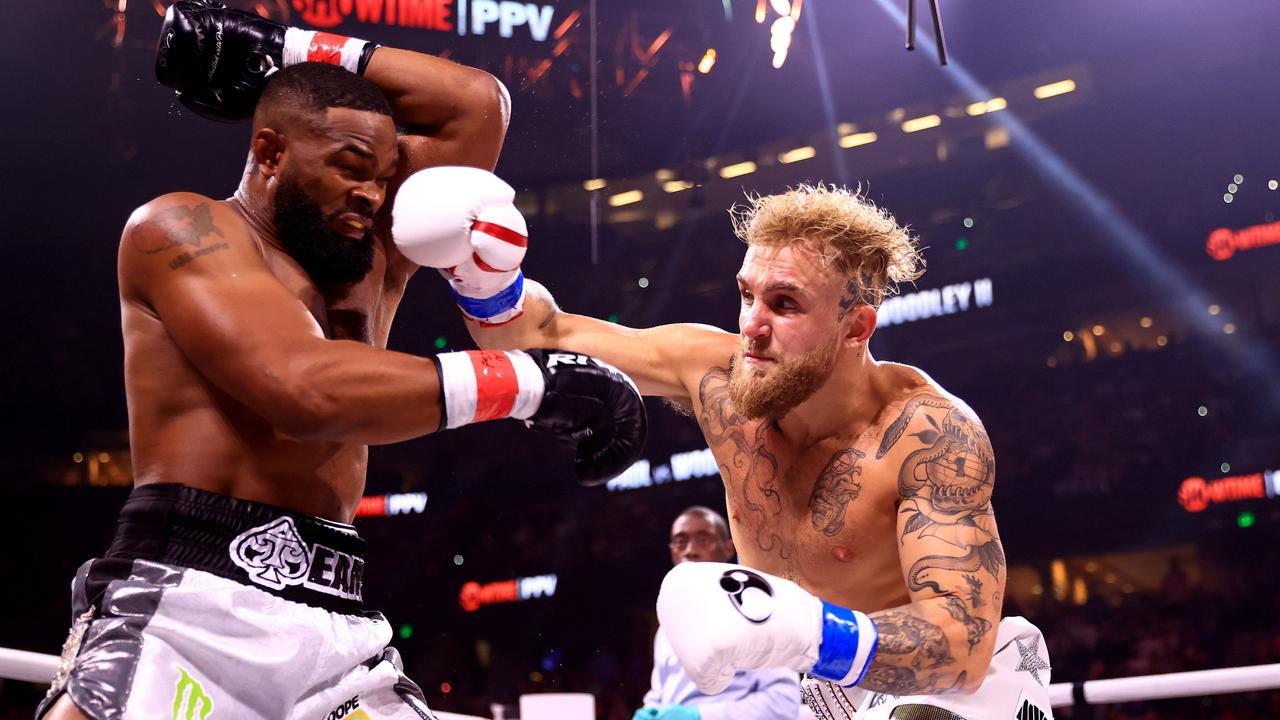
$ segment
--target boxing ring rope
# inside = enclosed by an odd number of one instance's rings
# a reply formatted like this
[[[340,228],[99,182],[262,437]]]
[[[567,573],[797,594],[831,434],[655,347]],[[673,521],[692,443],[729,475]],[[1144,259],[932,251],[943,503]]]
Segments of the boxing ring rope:
[[[1078,704],[1097,705],[1280,689],[1280,663],[1272,664],[1087,681],[1080,683],[1054,683],[1049,688],[1050,701],[1055,708]],[[58,662],[57,656],[0,647],[0,678],[39,683],[50,683]],[[485,720],[479,717],[435,711],[440,720]]]

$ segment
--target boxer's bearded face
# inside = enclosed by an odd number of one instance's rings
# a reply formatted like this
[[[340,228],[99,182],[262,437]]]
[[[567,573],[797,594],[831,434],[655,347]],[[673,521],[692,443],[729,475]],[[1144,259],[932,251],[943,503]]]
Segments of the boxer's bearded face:
[[[358,240],[336,230],[341,216],[351,213],[367,214],[356,209],[343,207],[327,213],[308,195],[301,183],[290,174],[282,173],[275,194],[274,220],[280,241],[293,259],[297,261],[319,287],[325,288],[358,282],[366,276],[372,267],[374,255],[372,230],[368,228]]]
[[[744,363],[745,353],[763,354],[764,350],[747,339],[740,343],[732,360],[729,387],[730,398],[737,410],[750,419],[768,418],[779,419],[815,394],[833,374],[840,338],[834,334],[828,341],[813,350],[792,358],[777,360],[768,371],[759,371]]]

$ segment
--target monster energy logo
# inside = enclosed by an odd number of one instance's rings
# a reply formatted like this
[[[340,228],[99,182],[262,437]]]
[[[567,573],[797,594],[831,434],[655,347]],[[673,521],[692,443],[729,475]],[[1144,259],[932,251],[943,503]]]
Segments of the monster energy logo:
[[[180,673],[180,678],[177,684],[173,707],[173,720],[205,720],[211,713],[213,709],[213,701],[204,692],[200,683],[192,678],[183,668],[176,666]]]

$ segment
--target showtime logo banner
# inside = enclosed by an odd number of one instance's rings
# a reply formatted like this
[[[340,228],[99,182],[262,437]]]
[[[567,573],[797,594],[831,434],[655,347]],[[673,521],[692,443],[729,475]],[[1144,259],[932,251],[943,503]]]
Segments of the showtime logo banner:
[[[474,612],[483,606],[492,604],[518,602],[538,598],[554,596],[558,582],[557,575],[547,575],[519,578],[482,584],[477,582],[468,582],[462,586],[459,596],[459,603],[465,612]]]
[[[332,28],[346,22],[409,28],[455,33],[461,36],[472,35],[485,36],[496,35],[503,38],[527,37],[539,43],[547,39],[555,13],[555,6],[504,0],[291,0],[291,5],[302,21],[316,28]]]
[[[1267,470],[1262,472],[1209,480],[1199,477],[1190,477],[1183,481],[1178,491],[1178,503],[1188,512],[1201,512],[1211,505],[1253,499],[1273,498],[1280,494],[1280,470]]]

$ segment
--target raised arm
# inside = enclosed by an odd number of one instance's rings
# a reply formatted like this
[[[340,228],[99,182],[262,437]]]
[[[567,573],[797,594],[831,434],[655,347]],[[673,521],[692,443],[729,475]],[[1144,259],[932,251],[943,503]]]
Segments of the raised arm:
[[[708,325],[692,324],[673,324],[644,329],[635,329],[586,316],[568,313],[561,310],[548,290],[538,282],[526,280],[524,314],[502,325],[486,326],[470,318],[466,319],[467,328],[479,347],[495,349],[558,347],[593,355],[617,367],[634,379],[643,394],[666,397],[679,402],[688,403],[696,391],[701,378],[709,368],[726,364],[736,348],[736,336]]]
[[[489,73],[425,54],[383,46],[374,52],[364,76],[379,87],[391,103],[396,121],[407,130],[401,138],[402,160],[398,175],[402,178],[422,168],[440,165],[462,165],[492,170],[497,163],[510,117],[510,98],[504,86]]]
[[[982,683],[993,654],[1006,575],[1005,560],[991,504],[995,461],[986,431],[971,410],[956,401],[937,395],[920,395],[910,399],[886,433],[876,456],[902,458],[899,474],[900,507],[897,515],[901,563],[912,602],[908,605],[870,614],[879,632],[879,648],[862,684],[867,689],[898,695],[974,690]]]

